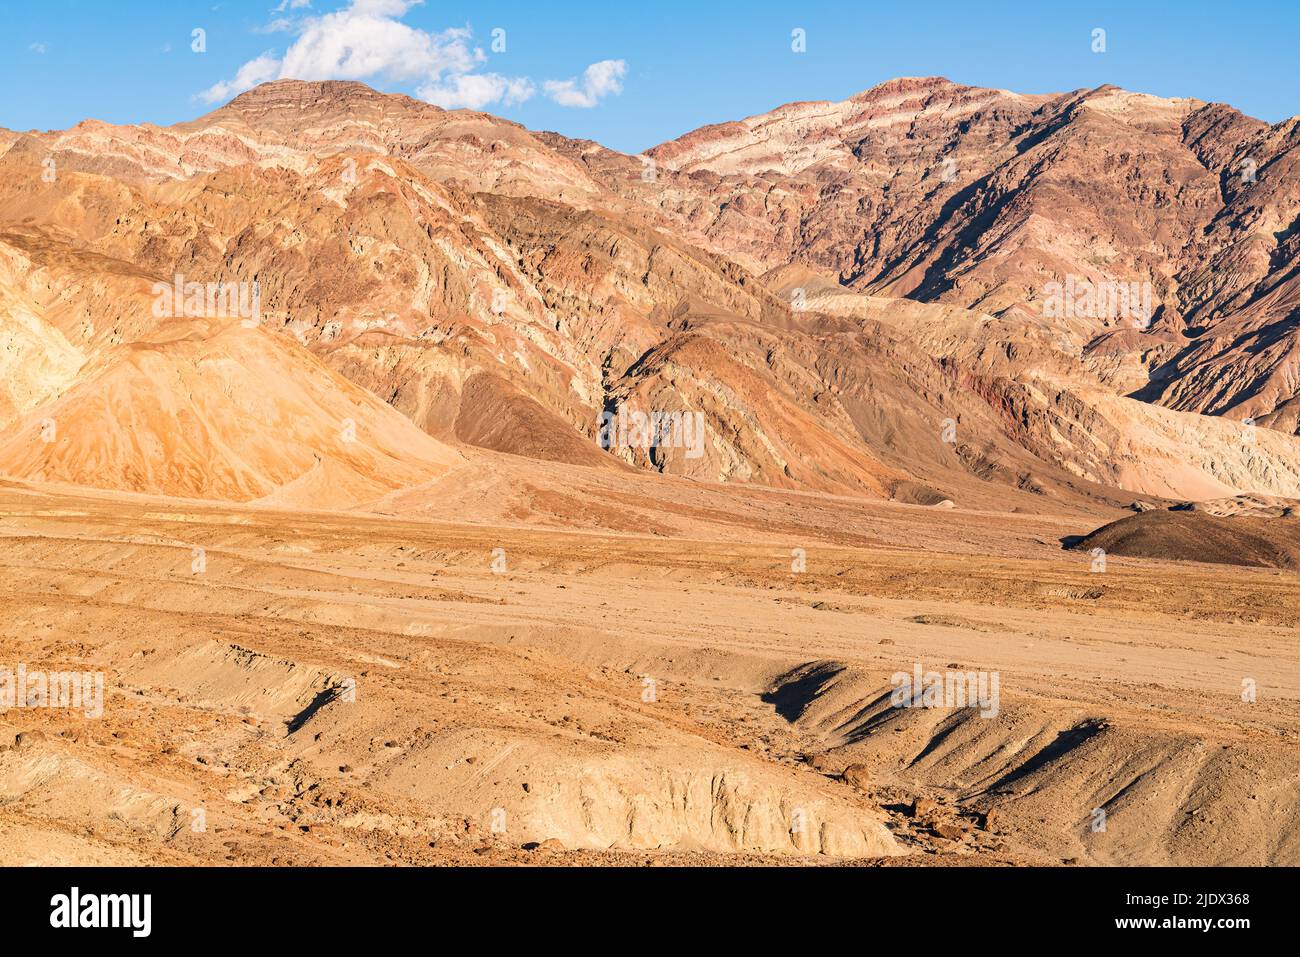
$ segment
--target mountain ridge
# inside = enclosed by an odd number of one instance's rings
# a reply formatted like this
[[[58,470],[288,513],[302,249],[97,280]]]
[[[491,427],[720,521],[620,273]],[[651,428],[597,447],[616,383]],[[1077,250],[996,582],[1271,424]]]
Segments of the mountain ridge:
[[[265,334],[289,337],[351,383],[384,401],[436,442],[597,468],[619,464],[710,482],[742,482],[823,493],[1031,509],[1117,507],[1131,494],[1184,498],[1252,493],[1300,497],[1300,336],[1291,317],[1300,295],[1292,264],[1300,206],[1295,126],[1261,124],[1227,107],[1101,87],[1061,94],[1018,94],[920,77],[892,79],[837,103],[809,101],[694,131],[635,157],[474,111],[450,111],[353,82],[273,81],[182,125],[121,127],[89,121],[66,131],[16,135],[0,159],[0,249],[11,250],[4,291],[32,317],[5,335],[48,380],[24,384],[0,430],[75,386],[75,371],[157,333],[144,286],[176,276],[259,286]],[[599,449],[599,417],[620,404],[704,415],[700,454],[664,447]],[[1144,326],[1123,315],[1051,313],[1047,289],[1146,284],[1154,307]],[[1259,153],[1251,183],[1231,179],[1249,152]],[[257,491],[302,482],[302,464]]]

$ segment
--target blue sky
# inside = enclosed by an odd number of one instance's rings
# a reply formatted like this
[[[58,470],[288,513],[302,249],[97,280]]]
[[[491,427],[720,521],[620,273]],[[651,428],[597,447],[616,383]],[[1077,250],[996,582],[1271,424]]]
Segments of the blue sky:
[[[1226,102],[1271,123],[1300,112],[1300,77],[1294,66],[1300,39],[1300,2],[1239,2],[1016,3],[976,2],[770,2],[766,0],[620,0],[608,3],[557,0],[454,2],[443,0],[283,0],[232,0],[2,0],[0,125],[15,130],[64,128],[88,117],[121,123],[182,121],[209,111],[251,78],[309,74],[303,78],[357,77],[382,90],[421,94],[445,105],[472,104],[537,129],[552,129],[633,153],[702,125],[750,115],[793,100],[840,99],[894,76],[938,74],[959,82],[1030,92],[1060,91],[1109,83],[1144,92]],[[791,31],[806,30],[806,52],[792,52]],[[1093,30],[1105,29],[1106,52],[1093,53]],[[206,51],[191,50],[195,28],[205,30]],[[494,29],[504,30],[504,52],[493,51]]]

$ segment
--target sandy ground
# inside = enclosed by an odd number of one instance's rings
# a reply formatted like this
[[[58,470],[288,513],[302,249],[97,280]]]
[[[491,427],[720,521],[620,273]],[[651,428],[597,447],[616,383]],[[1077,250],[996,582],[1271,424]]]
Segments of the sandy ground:
[[[1110,557],[1103,571],[1058,543],[1098,525],[1088,518],[989,514],[858,503],[841,508],[855,545],[733,516],[723,539],[707,521],[663,537],[235,507],[103,494],[54,494],[11,483],[0,485],[0,668],[104,673],[103,716],[68,708],[15,707],[0,713],[0,853],[8,863],[346,864],[865,863],[1300,864],[1300,579],[1294,572]],[[997,676],[997,708],[893,707],[891,675],[915,669]]]

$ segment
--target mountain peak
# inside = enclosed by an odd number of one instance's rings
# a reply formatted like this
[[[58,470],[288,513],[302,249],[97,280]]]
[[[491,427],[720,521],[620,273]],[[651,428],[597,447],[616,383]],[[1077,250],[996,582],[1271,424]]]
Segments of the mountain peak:
[[[430,111],[442,111],[440,108],[403,94],[383,93],[359,81],[341,80],[312,81],[293,79],[279,79],[261,84],[233,98],[222,109],[248,110],[322,108],[354,109],[362,105],[414,107]]]
[[[885,81],[860,92],[849,98],[852,101],[862,101],[903,94],[922,92],[936,92],[940,90],[961,90],[970,88],[940,76],[928,76],[924,77],[896,77]]]

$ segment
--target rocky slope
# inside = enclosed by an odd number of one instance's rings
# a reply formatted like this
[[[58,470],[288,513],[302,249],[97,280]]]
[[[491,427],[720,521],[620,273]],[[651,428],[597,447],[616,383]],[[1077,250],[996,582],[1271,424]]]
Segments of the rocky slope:
[[[703,128],[646,152],[655,165],[652,183],[636,175],[643,162],[582,143],[566,149],[607,186],[673,220],[694,237],[760,272],[798,262],[860,292],[966,306],[1000,318],[1022,314],[1058,331],[1093,364],[1130,363],[1125,391],[1176,409],[1245,418],[1296,434],[1295,228],[1300,212],[1296,119],[1269,126],[1220,104],[1159,98],[1108,87],[1035,97],[963,86],[938,78],[906,78],[883,84],[840,103],[794,103],[746,120]],[[1143,309],[1128,308],[1115,297],[1130,287],[1139,291]],[[1095,297],[1060,295],[1066,287],[1091,287]]]

